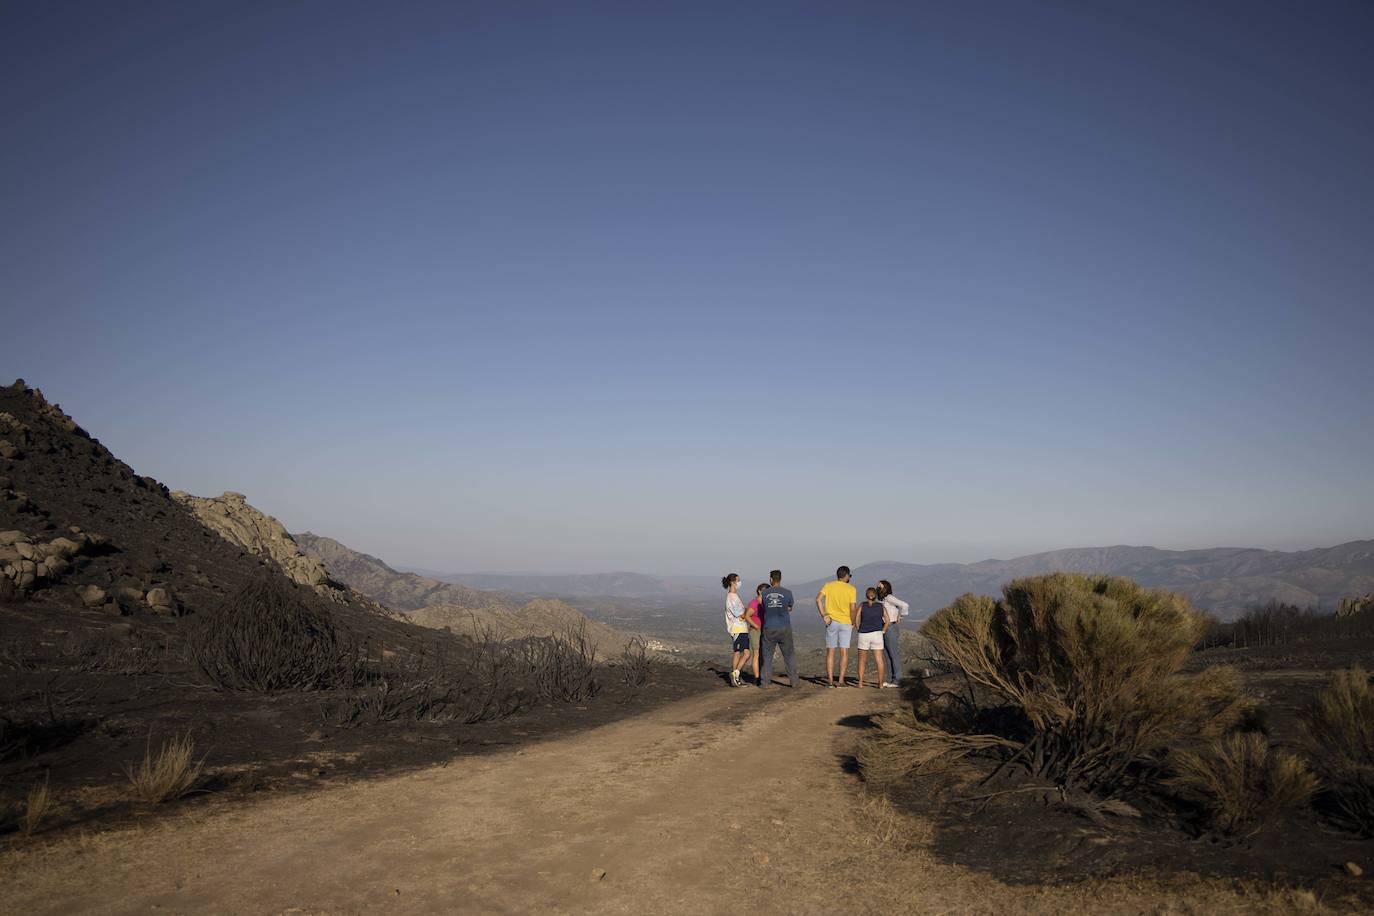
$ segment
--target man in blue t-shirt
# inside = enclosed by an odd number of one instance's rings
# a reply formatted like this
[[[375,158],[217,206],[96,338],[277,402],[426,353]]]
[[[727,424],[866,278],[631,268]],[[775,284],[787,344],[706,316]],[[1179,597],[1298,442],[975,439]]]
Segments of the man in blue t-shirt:
[[[775,646],[781,649],[792,687],[799,686],[790,616],[794,605],[793,595],[790,590],[781,586],[782,576],[780,570],[771,570],[770,575],[770,586],[760,595],[760,611],[762,618],[761,650],[762,660],[760,688],[770,687],[772,682],[772,666]]]

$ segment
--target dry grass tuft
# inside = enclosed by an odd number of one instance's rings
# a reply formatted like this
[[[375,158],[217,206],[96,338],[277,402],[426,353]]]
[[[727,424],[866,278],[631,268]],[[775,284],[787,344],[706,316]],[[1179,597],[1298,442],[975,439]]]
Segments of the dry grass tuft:
[[[36,783],[28,792],[24,806],[19,818],[19,827],[22,834],[27,837],[31,835],[40,825],[52,808],[53,798],[50,788],[49,780],[46,775],[42,783]]]
[[[996,750],[1012,751],[1017,747],[1016,743],[994,735],[957,733],[945,730],[932,723],[919,720],[909,711],[875,717],[878,732],[861,744],[856,755],[866,781],[878,785],[884,785],[979,751]]]
[[[1211,827],[1228,836],[1247,837],[1259,833],[1285,812],[1308,803],[1317,788],[1317,779],[1302,760],[1289,752],[1273,749],[1261,733],[1236,733],[1214,741],[1199,751],[1177,751],[1169,758],[1175,773],[1167,782],[1199,801]]]
[[[125,769],[133,794],[140,800],[154,804],[182,797],[194,787],[202,774],[204,759],[195,760],[195,743],[188,731],[187,735],[174,737],[165,742],[155,756],[150,744],[141,763],[136,766],[126,765]]]
[[[1364,669],[1356,668],[1335,673],[1328,687],[1318,694],[1314,703],[1303,714],[1304,747],[1315,770],[1334,800],[1340,819],[1367,836],[1374,836],[1374,692]]]

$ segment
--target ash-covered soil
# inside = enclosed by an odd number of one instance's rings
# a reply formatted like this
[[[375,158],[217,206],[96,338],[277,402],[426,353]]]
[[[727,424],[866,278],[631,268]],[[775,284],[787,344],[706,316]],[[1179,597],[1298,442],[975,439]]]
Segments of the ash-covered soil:
[[[32,388],[19,382],[0,391],[0,542],[0,560],[16,574],[0,577],[0,832],[16,832],[18,813],[30,788],[46,781],[55,801],[36,833],[58,832],[73,825],[102,826],[209,801],[403,770],[591,727],[715,686],[716,679],[701,670],[653,663],[635,685],[615,666],[600,667],[595,695],[570,703],[524,702],[512,716],[471,724],[407,720],[340,727],[336,711],[346,691],[294,691],[266,694],[214,689],[187,657],[187,636],[197,623],[250,580],[281,574],[269,561],[250,554],[208,530],[157,481],[139,475]],[[377,658],[451,657],[472,649],[465,637],[410,625],[353,592],[308,596],[349,640]],[[204,775],[190,797],[154,807],[132,800],[125,770],[170,738],[188,733],[204,761]],[[37,563],[58,539],[69,545],[57,560]]]
[[[1367,877],[1353,877],[1343,870],[1347,861],[1374,873],[1374,842],[1342,828],[1323,813],[1322,801],[1295,811],[1251,839],[1227,839],[1208,834],[1180,801],[1141,790],[1125,797],[1140,813],[1139,818],[1085,811],[1083,805],[1052,792],[1020,791],[1017,781],[984,782],[994,768],[989,762],[966,758],[940,773],[903,780],[886,792],[896,806],[933,822],[932,851],[949,862],[972,867],[1011,884],[1044,885],[1126,875],[1161,876],[1180,874],[1262,881],[1352,894],[1374,906],[1374,888]],[[1223,663],[1240,668],[1247,692],[1261,701],[1256,724],[1280,746],[1292,746],[1299,733],[1298,714],[1327,683],[1332,670],[1356,664],[1374,668],[1374,639],[1364,638],[1246,649],[1216,649],[1195,653],[1190,669]],[[904,693],[904,702],[916,702],[924,691],[966,691],[958,675],[943,675],[926,679]]]

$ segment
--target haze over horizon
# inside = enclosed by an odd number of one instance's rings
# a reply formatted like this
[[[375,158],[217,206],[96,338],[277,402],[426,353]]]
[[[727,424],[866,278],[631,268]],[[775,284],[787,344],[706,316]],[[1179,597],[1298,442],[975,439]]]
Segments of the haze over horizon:
[[[311,530],[398,565],[457,572],[517,570],[698,574],[782,565],[794,581],[877,560],[970,562],[1077,546],[1309,548],[1374,537],[1374,169],[1374,8],[1367,4],[1090,7],[1014,4],[826,7],[584,4],[96,4],[30,3],[0,7],[0,198],[8,218],[0,258],[1,373],[37,386],[138,471],[203,496],[236,489],[294,531]]]

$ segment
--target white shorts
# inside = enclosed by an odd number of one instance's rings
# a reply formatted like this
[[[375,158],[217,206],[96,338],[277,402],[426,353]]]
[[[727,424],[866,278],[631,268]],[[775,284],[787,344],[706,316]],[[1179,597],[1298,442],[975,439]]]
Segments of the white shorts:
[[[859,651],[866,651],[871,650],[880,651],[884,648],[882,631],[876,631],[874,632],[857,634],[857,646]]]

